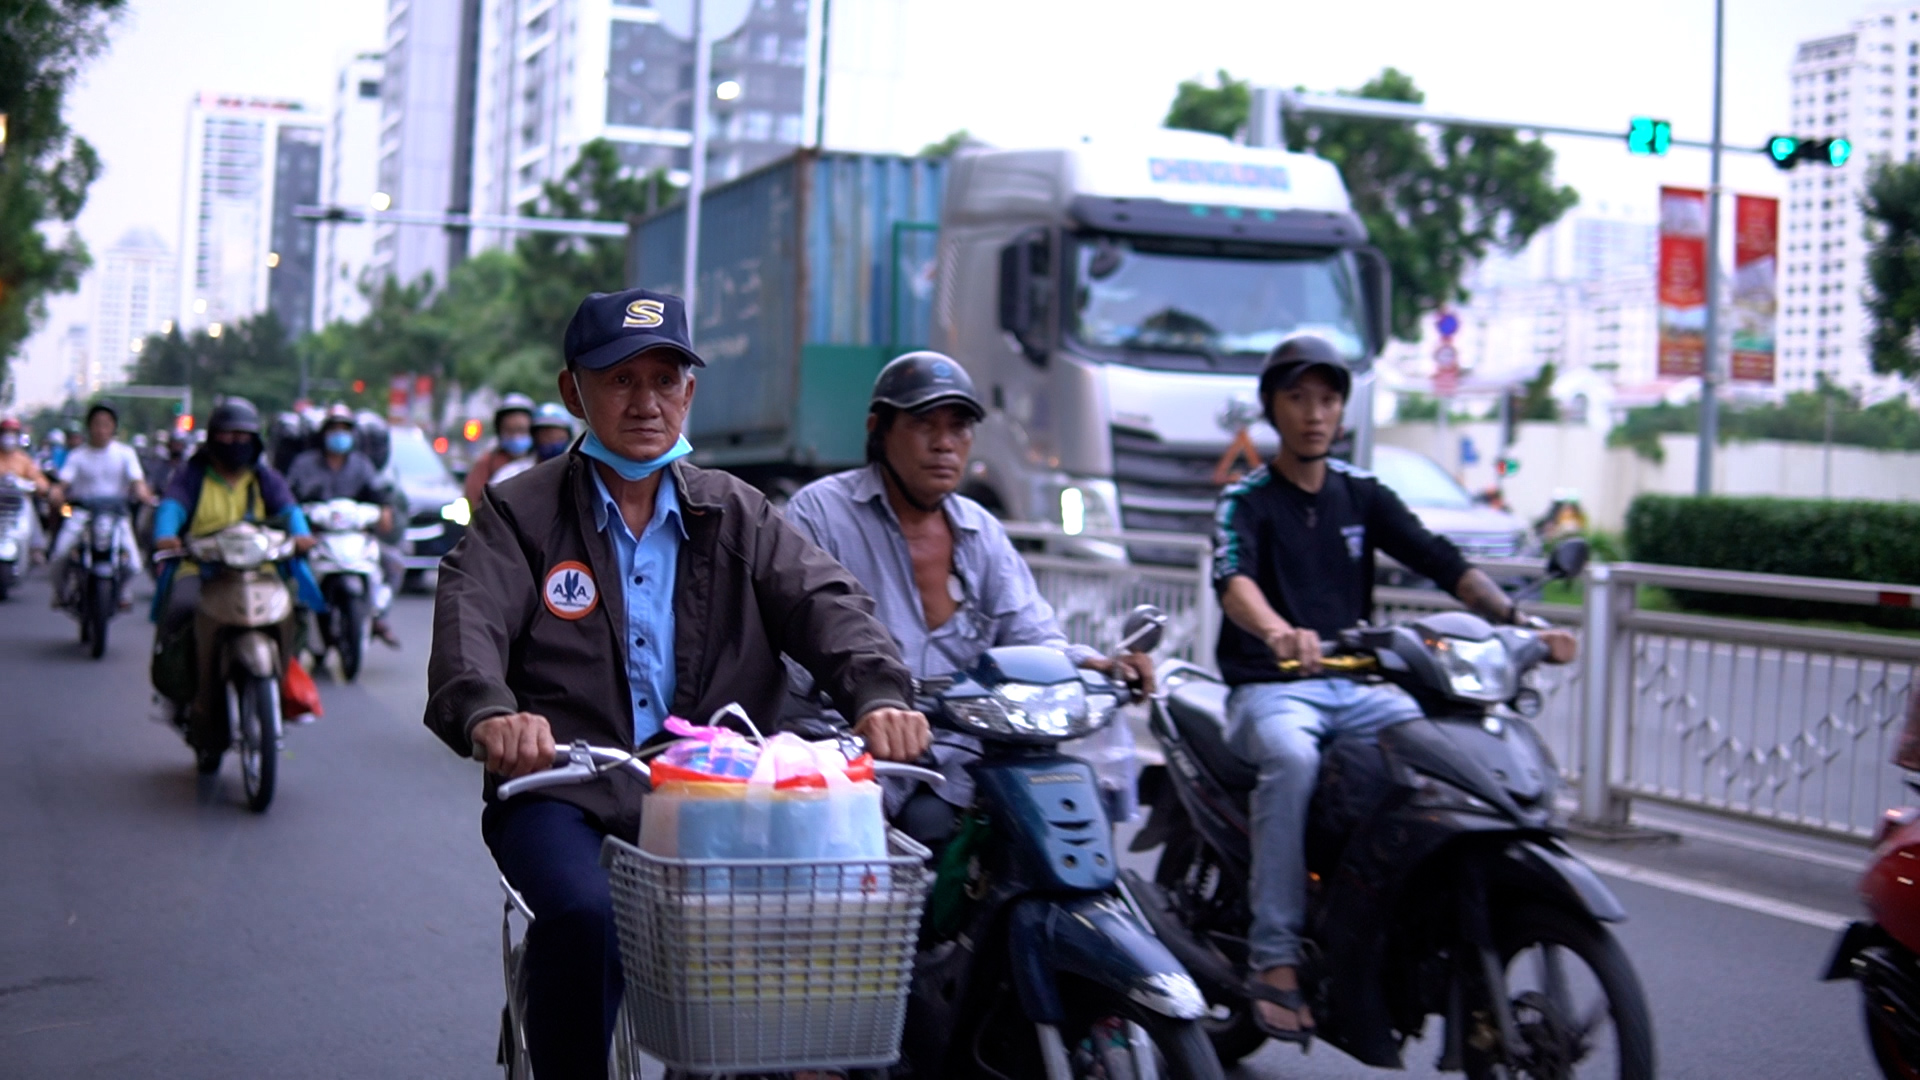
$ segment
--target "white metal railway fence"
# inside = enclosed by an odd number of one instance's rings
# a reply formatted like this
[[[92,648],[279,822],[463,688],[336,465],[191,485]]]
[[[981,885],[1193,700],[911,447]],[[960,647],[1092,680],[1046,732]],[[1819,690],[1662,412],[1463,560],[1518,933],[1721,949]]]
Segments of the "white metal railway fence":
[[[1579,817],[1597,825],[1625,824],[1633,799],[1671,802],[1828,834],[1870,838],[1885,807],[1906,801],[1903,773],[1890,763],[1909,699],[1920,682],[1920,637],[1820,629],[1793,623],[1702,616],[1641,609],[1637,602],[1641,586],[1875,606],[1920,607],[1920,587],[1619,563],[1588,568],[1581,606],[1530,604],[1529,610],[1580,634],[1583,656],[1574,666],[1540,669],[1535,679],[1546,706],[1535,722],[1579,796]],[[1210,667],[1219,614],[1210,584],[1210,548],[1203,538],[1170,534],[1063,533],[1034,526],[1008,525],[1013,538],[1035,548],[1026,554],[1041,588],[1073,640],[1110,648],[1130,607],[1153,602],[1171,615],[1163,656],[1178,656]],[[1377,588],[1376,621],[1386,622],[1458,605],[1431,589]],[[1114,557],[1128,546],[1190,549],[1195,566],[1131,565]],[[1538,570],[1538,564],[1505,560],[1480,564],[1498,576]]]

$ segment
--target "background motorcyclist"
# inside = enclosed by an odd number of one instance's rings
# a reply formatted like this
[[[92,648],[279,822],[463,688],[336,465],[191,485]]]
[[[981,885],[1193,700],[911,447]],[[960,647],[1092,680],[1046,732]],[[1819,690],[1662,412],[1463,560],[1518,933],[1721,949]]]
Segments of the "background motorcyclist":
[[[540,463],[558,456],[567,450],[574,436],[571,418],[564,406],[556,402],[547,402],[539,405],[534,411],[531,422],[532,452],[501,465],[493,474],[488,482],[497,483],[527,470]]]
[[[130,446],[115,439],[118,426],[117,412],[106,403],[95,403],[86,414],[87,444],[69,450],[52,489],[52,501],[56,506],[69,500],[118,499],[128,502],[128,513],[120,518],[122,570],[130,576],[140,570],[141,560],[133,526],[133,504],[146,503],[152,500],[137,453]],[[83,530],[65,526],[55,540],[48,556],[54,580],[53,605],[58,608],[72,601],[73,575],[68,559]]]
[[[36,461],[43,471],[50,475],[56,473],[64,465],[68,451],[68,438],[64,430],[55,426],[43,437],[43,444],[36,456]]]
[[[1066,650],[1081,666],[1110,672],[1114,665],[1091,648],[1071,645],[998,519],[977,502],[958,493],[970,455],[974,425],[986,415],[967,372],[955,361],[938,352],[920,351],[902,355],[885,366],[873,385],[868,416],[867,466],[813,481],[794,494],[785,510],[788,519],[847,568],[875,598],[876,614],[891,632],[915,678],[924,679],[972,669],[986,650],[1003,645],[1044,645]],[[934,757],[949,780],[937,793],[916,782],[888,781],[888,808],[899,827],[931,847],[948,840],[956,823],[955,808],[970,805],[973,785],[963,765],[980,751],[976,739],[944,731],[937,736]],[[1151,683],[1151,660],[1135,654],[1120,662],[1129,681]],[[811,689],[803,673],[795,673],[795,692],[804,700]]]
[[[50,484],[45,474],[24,446],[24,427],[18,419],[11,417],[0,418],[0,475],[17,476],[34,484],[34,494],[44,494],[50,490]]]
[[[382,515],[374,530],[378,534],[392,531],[394,494],[369,456],[357,449],[358,435],[356,418],[352,410],[342,403],[329,406],[320,422],[319,445],[296,455],[285,477],[297,503],[306,504],[341,498],[380,506]],[[387,617],[387,608],[374,613],[369,632],[390,646],[399,647]]]
[[[524,394],[510,392],[503,399],[493,418],[496,440],[494,446],[474,461],[465,479],[464,494],[470,507],[478,507],[484,486],[495,478],[495,473],[511,462],[528,459],[533,451],[532,423],[535,406],[531,398]]]
[[[1495,623],[1521,618],[1516,605],[1481,571],[1471,568],[1450,541],[1429,532],[1395,494],[1368,473],[1328,457],[1351,386],[1351,374],[1333,345],[1318,337],[1300,335],[1282,342],[1268,357],[1258,385],[1263,412],[1280,436],[1281,448],[1273,460],[1224,490],[1216,516],[1214,579],[1224,613],[1217,654],[1222,675],[1232,688],[1227,702],[1228,743],[1259,771],[1251,802],[1253,862],[1250,879],[1249,963],[1267,989],[1254,1002],[1257,1023],[1270,1037],[1299,1042],[1314,1023],[1298,992],[1296,973],[1306,901],[1305,826],[1324,739],[1335,734],[1364,734],[1421,715],[1412,697],[1393,685],[1322,675],[1323,642],[1371,617],[1375,549],[1385,552]],[[1571,659],[1572,637],[1548,631],[1556,660]],[[1275,661],[1299,661],[1298,673],[1284,672]]]
[[[303,553],[314,545],[308,524],[285,479],[264,460],[259,411],[245,398],[229,397],[216,406],[209,417],[207,442],[177,471],[161,501],[155,520],[156,549],[166,552],[179,551],[185,538],[205,537],[245,520],[283,528],[294,536],[296,552]],[[217,695],[219,680],[213,665],[215,623],[197,614],[202,581],[199,567],[189,561],[173,561],[161,572],[152,614],[158,625],[152,671],[155,689],[174,705],[174,721],[195,749],[203,774],[217,768],[229,736]],[[315,609],[325,606],[304,563],[295,563],[294,572],[303,601]],[[282,662],[293,655],[294,620],[291,616],[277,628]]]

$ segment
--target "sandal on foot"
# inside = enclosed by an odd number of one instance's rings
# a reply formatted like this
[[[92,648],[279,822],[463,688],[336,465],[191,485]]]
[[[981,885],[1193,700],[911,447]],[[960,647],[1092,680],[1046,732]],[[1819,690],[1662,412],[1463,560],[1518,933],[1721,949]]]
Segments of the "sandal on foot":
[[[1292,1010],[1298,1023],[1308,1004],[1299,990],[1283,990],[1254,979],[1248,981],[1243,987],[1249,998],[1254,999],[1249,1004],[1251,1018],[1256,1028],[1269,1038],[1300,1045],[1305,1050],[1311,1045],[1316,1029],[1311,1026],[1302,1026],[1292,1029],[1279,1028],[1267,1022],[1257,1004],[1261,1000]]]

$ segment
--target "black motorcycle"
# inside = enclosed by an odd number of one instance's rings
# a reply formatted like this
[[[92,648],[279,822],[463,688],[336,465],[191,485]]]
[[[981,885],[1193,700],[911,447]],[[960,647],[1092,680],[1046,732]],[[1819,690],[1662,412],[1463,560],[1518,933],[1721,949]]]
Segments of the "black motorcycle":
[[[1326,744],[1305,834],[1310,889],[1300,986],[1316,1023],[1313,1034],[1368,1065],[1400,1069],[1404,1044],[1438,1014],[1445,1023],[1437,1067],[1479,1077],[1615,1076],[1637,1080],[1654,1074],[1653,1034],[1644,995],[1627,956],[1606,925],[1624,919],[1626,911],[1596,875],[1560,843],[1555,804],[1558,769],[1528,718],[1544,704],[1524,676],[1548,657],[1548,647],[1531,629],[1493,626],[1475,615],[1456,611],[1425,616],[1407,624],[1343,632],[1328,670],[1392,683],[1411,693],[1426,715],[1367,737],[1336,737]],[[1151,882],[1129,871],[1126,882],[1162,939],[1196,977],[1213,1008],[1208,1027],[1222,1062],[1234,1063],[1255,1051],[1266,1038],[1253,1021],[1247,970],[1250,850],[1249,796],[1258,778],[1224,741],[1227,687],[1203,669],[1178,663],[1163,667],[1149,722],[1167,762],[1143,778],[1142,798],[1153,810],[1131,850],[1165,846]],[[1547,579],[1575,577],[1586,564],[1585,543],[1571,539],[1555,550]]]
[[[119,610],[122,591],[127,583],[127,555],[122,549],[122,524],[131,512],[127,500],[119,498],[94,498],[75,501],[76,510],[65,526],[81,530],[71,550],[65,608],[79,623],[80,641],[88,647],[91,658],[100,659],[106,650],[109,621]]]
[[[1161,1075],[1173,1080],[1213,1080],[1224,1075],[1201,1022],[1207,1008],[1199,989],[1117,886],[1117,859],[1109,815],[1091,767],[1058,751],[1059,743],[1089,734],[1108,723],[1127,689],[1073,665],[1064,652],[1042,647],[1004,647],[988,651],[974,671],[927,683],[921,704],[933,725],[973,736],[983,744],[983,755],[967,765],[976,793],[940,859],[915,965],[902,1050],[914,1080],[954,1077],[1082,1078]],[[1150,650],[1160,628],[1137,620],[1128,633],[1130,647]]]

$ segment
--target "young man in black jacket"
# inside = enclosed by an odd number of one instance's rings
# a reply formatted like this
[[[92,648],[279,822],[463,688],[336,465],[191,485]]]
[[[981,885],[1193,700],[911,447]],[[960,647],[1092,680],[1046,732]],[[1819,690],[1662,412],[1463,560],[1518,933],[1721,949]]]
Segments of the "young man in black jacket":
[[[1300,336],[1283,341],[1268,358],[1258,386],[1262,409],[1280,436],[1282,448],[1272,461],[1223,491],[1216,517],[1214,580],[1224,615],[1216,656],[1228,685],[1228,738],[1235,751],[1258,767],[1259,781],[1251,799],[1252,827],[1250,966],[1269,990],[1255,1003],[1257,1024],[1273,1038],[1302,1042],[1313,1025],[1295,980],[1306,901],[1305,822],[1317,775],[1322,740],[1336,733],[1365,734],[1421,715],[1413,699],[1397,687],[1322,674],[1324,642],[1371,617],[1375,549],[1385,552],[1495,623],[1519,619],[1518,609],[1484,573],[1470,567],[1451,542],[1428,531],[1393,491],[1362,470],[1329,458],[1351,386],[1351,373],[1333,346],[1318,337]],[[1556,660],[1572,659],[1572,637],[1548,631]],[[1298,670],[1282,670],[1282,661],[1298,661]]]

